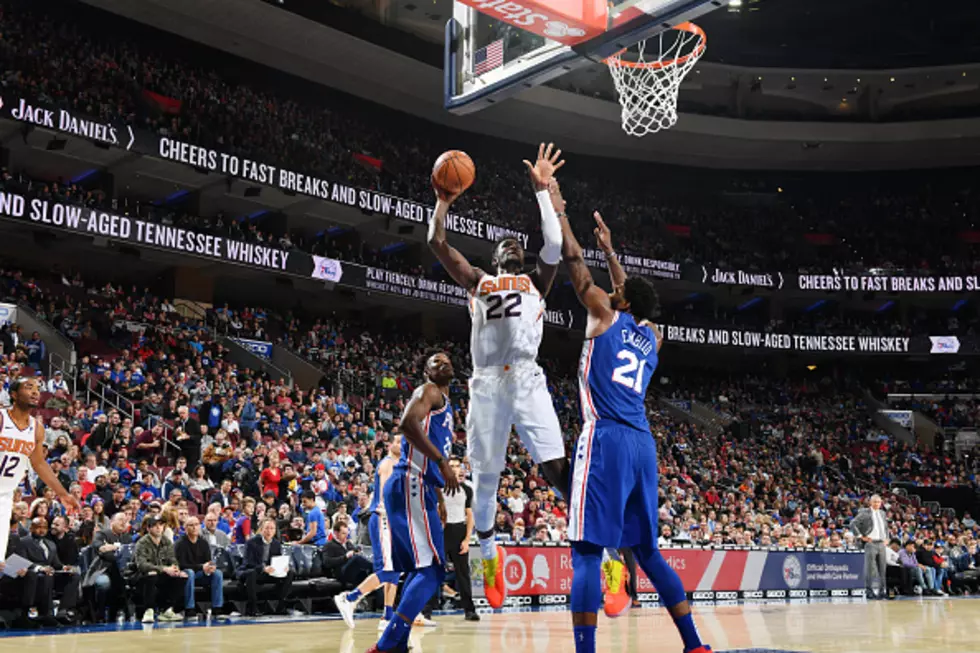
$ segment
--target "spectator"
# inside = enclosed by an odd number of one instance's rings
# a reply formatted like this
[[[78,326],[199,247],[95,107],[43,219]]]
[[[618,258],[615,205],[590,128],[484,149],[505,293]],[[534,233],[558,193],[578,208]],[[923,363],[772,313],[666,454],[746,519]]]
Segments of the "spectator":
[[[28,362],[33,368],[42,372],[46,370],[47,366],[47,348],[39,333],[40,332],[34,331],[31,337],[25,344],[28,355]]]
[[[251,497],[246,497],[242,504],[242,513],[235,523],[233,539],[235,543],[246,543],[251,535],[256,503],[255,499]]]
[[[68,393],[68,385],[64,378],[63,372],[60,370],[56,370],[45,386],[45,390],[49,393],[54,394],[60,391],[60,392]]]
[[[218,515],[209,511],[205,517],[202,536],[211,546],[224,549],[228,548],[232,542],[227,534],[218,528],[220,519]]]
[[[183,455],[190,466],[195,466],[200,459],[201,453],[201,426],[199,422],[191,417],[189,409],[185,404],[177,408],[177,418],[175,422],[175,439]]]
[[[142,623],[153,623],[158,611],[160,621],[178,621],[183,619],[175,613],[174,607],[178,609],[182,601],[187,575],[182,572],[178,566],[172,542],[163,536],[164,522],[161,517],[155,515],[145,518],[143,526],[147,532],[136,543],[134,557],[138,573],[137,582],[145,610],[142,619]]]
[[[292,582],[292,574],[288,570],[284,576],[274,576],[275,569],[272,565],[272,559],[282,556],[282,548],[280,540],[276,538],[276,522],[268,518],[261,523],[258,534],[247,541],[243,562],[238,577],[244,587],[247,598],[246,616],[258,616],[257,595],[257,587],[263,585],[274,585],[276,599],[278,604],[274,610],[275,614],[286,615],[286,601]]]
[[[301,501],[304,512],[304,519],[305,533],[297,544],[309,544],[320,547],[327,544],[327,529],[324,516],[322,511],[316,502],[316,496],[313,491],[308,490],[303,493]]]
[[[38,517],[31,520],[30,535],[20,539],[18,553],[32,563],[31,570],[37,574],[38,593],[45,593],[45,606],[37,606],[42,614],[51,614],[51,601],[57,590],[60,595],[58,619],[66,623],[76,622],[75,608],[77,604],[79,586],[77,569],[63,563],[59,557],[55,544],[46,538],[48,531],[48,523],[44,518]],[[62,572],[56,583],[55,572]]]
[[[128,607],[125,594],[125,581],[120,572],[117,560],[117,555],[122,546],[130,544],[132,540],[128,531],[129,525],[129,516],[124,512],[117,512],[110,520],[109,528],[99,530],[95,533],[92,544],[97,555],[87,570],[82,582],[82,588],[93,587],[95,592],[94,616],[96,624],[106,622],[105,608],[109,608],[109,617],[113,618],[118,609],[128,613]]]
[[[209,589],[213,614],[224,615],[223,575],[212,560],[211,550],[207,541],[201,537],[200,521],[195,517],[189,517],[185,525],[185,534],[174,546],[178,565],[186,576],[185,601],[185,618],[190,616],[189,612],[195,610],[195,586],[198,584]]]
[[[52,599],[49,580],[50,576],[30,568],[24,568],[13,577],[0,574],[0,589],[5,597],[19,597],[14,603],[20,610],[20,615],[14,623],[17,628],[30,629],[38,627],[57,627],[61,624],[52,614]],[[15,554],[22,555],[22,537],[12,528],[9,538],[5,557]],[[39,580],[39,575],[46,577]]]
[[[343,584],[348,589],[358,586],[361,582],[373,573],[373,565],[368,559],[359,554],[358,549],[353,543],[348,541],[349,529],[345,521],[334,523],[333,536],[326,544],[323,551],[323,569]]]

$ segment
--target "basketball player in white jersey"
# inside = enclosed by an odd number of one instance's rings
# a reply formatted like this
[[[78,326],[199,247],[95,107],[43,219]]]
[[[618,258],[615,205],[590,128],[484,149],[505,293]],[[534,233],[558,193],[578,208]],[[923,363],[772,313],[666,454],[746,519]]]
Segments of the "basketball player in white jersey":
[[[445,219],[457,195],[436,187],[437,205],[427,233],[429,246],[447,271],[470,294],[472,377],[469,382],[470,402],[467,418],[468,454],[472,466],[474,490],[473,512],[482,553],[485,596],[492,607],[500,608],[506,596],[503,575],[504,550],[494,544],[493,533],[499,477],[505,466],[505,456],[512,425],[551,486],[567,497],[569,470],[560,427],[547,386],[545,375],[536,360],[544,326],[545,296],[550,292],[561,258],[561,226],[547,190],[555,171],[564,164],[551,144],[541,144],[535,164],[525,161],[534,187],[542,218],[543,245],[532,274],[524,274],[524,250],[517,238],[505,238],[495,246],[492,259],[495,275],[472,266],[461,253],[446,242]]]
[[[76,499],[65,490],[45,460],[42,447],[45,437],[43,425],[31,415],[31,410],[37,408],[40,398],[39,382],[32,378],[18,378],[10,383],[9,392],[13,407],[0,410],[0,570],[6,557],[14,493],[31,465],[45,485],[53,489],[63,505],[80,508]]]

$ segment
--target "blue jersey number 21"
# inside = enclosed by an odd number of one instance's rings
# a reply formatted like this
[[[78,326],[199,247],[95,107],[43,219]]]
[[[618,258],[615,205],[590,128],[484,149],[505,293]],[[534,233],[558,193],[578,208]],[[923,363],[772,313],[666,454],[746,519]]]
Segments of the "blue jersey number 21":
[[[643,376],[647,360],[638,361],[637,357],[632,351],[626,350],[622,350],[617,354],[617,358],[625,362],[614,369],[612,379],[615,382],[630,388],[636,392],[641,394],[643,387]]]

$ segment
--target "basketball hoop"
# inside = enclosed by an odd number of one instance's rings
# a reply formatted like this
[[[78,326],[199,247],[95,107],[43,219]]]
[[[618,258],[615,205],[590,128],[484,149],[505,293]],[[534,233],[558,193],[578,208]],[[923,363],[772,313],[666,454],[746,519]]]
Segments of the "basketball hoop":
[[[610,70],[621,106],[622,127],[627,134],[638,137],[672,127],[677,121],[677,105],[680,84],[704,53],[706,45],[706,36],[703,30],[693,23],[685,22],[665,31],[650,39],[638,42],[636,60],[626,60],[621,57],[627,52],[625,48],[604,60]]]

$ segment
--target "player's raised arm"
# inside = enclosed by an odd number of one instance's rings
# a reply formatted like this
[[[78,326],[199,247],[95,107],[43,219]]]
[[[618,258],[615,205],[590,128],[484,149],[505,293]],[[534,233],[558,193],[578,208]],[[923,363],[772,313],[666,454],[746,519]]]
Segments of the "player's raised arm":
[[[595,285],[590,271],[584,260],[583,251],[572,231],[565,210],[565,203],[556,179],[549,186],[549,193],[555,209],[558,213],[562,232],[562,258],[566,264],[573,287],[580,301],[586,308],[591,317],[602,319],[612,316],[612,309],[608,294],[601,288]]]
[[[527,160],[523,160],[529,172],[541,213],[543,239],[544,243],[538,257],[537,266],[533,276],[535,286],[543,296],[547,295],[553,284],[561,258],[562,238],[562,229],[549,195],[549,186],[554,177],[554,173],[564,165],[564,161],[560,159],[561,149],[555,150],[552,142],[546,146],[543,142],[539,147],[537,160],[533,165]]]
[[[435,210],[429,224],[427,240],[429,247],[452,278],[461,286],[469,292],[473,292],[484,272],[478,268],[473,267],[462,253],[447,243],[445,229],[445,220],[453,201],[458,197],[460,193],[450,194],[434,186],[437,199]]]
[[[458,481],[449,466],[448,461],[430,440],[422,428],[422,424],[431,411],[439,409],[445,400],[439,387],[432,383],[426,383],[415,391],[405,409],[400,422],[405,437],[411,445],[417,449],[424,455],[438,465],[446,484],[446,489],[452,491],[458,490]]]
[[[611,232],[608,228],[599,212],[595,211],[593,215],[597,225],[594,231],[598,248],[603,252],[606,258],[607,268],[614,293],[619,292],[625,287],[626,279],[626,274],[612,246]]]
[[[62,485],[44,457],[43,446],[45,439],[44,428],[39,420],[37,420],[35,430],[35,447],[30,456],[31,465],[42,482],[53,490],[63,505],[77,509],[81,508],[76,499]]]

